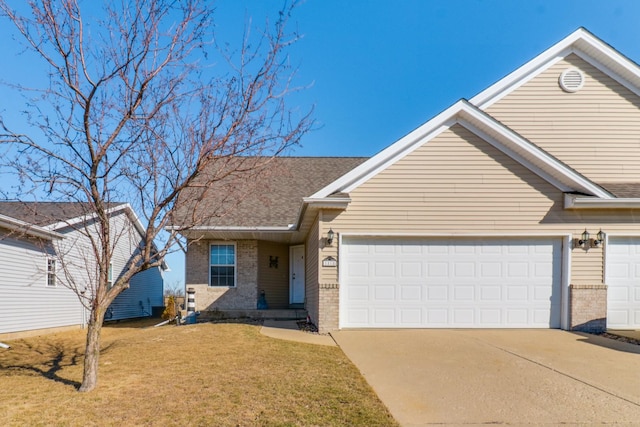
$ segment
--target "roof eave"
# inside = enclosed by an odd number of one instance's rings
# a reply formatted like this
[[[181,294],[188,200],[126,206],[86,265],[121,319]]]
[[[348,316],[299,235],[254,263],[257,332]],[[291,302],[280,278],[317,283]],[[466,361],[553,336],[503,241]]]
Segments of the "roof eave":
[[[571,194],[565,194],[564,199],[564,208],[567,209],[640,209],[640,198],[623,198],[605,199],[594,197],[588,197],[583,195]]]
[[[165,231],[175,231],[179,232],[184,231],[222,231],[245,232],[254,232],[258,231],[271,232],[281,232],[296,231],[292,226],[222,226],[197,226],[185,228],[180,226],[166,226]]]
[[[21,232],[29,236],[36,237],[48,240],[53,240],[55,239],[59,240],[65,237],[61,234],[32,224],[4,215],[0,215],[0,227]]]

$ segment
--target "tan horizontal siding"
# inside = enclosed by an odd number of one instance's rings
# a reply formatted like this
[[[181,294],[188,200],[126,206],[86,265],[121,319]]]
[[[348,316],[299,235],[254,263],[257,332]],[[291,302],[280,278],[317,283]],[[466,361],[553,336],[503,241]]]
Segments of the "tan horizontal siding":
[[[581,248],[575,248],[572,252],[572,271],[571,284],[577,284],[575,285],[586,284],[590,285],[597,284],[601,284],[603,281],[603,252],[602,248],[591,248],[587,251]]]
[[[487,112],[500,121],[589,178],[597,182],[640,182],[640,98],[596,68],[572,54],[512,92],[488,108]],[[580,68],[585,77],[584,87],[576,93],[566,93],[559,87],[558,80],[561,73],[568,67]]]
[[[285,309],[289,307],[289,245],[264,241],[258,241],[258,291],[265,291],[266,300],[270,309]],[[278,258],[277,266],[270,264],[270,260],[273,256]]]
[[[336,218],[331,226],[355,230],[367,230],[441,232],[444,228],[454,232],[474,230],[479,225],[511,224],[515,229],[529,229],[550,213],[559,213],[562,208],[563,194],[550,184],[461,126],[457,125],[386,169],[350,193],[352,201],[346,211]]]

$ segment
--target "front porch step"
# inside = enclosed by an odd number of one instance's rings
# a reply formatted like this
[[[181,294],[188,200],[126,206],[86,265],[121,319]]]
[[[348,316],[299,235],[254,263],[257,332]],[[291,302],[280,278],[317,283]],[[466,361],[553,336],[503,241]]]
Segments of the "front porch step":
[[[197,319],[199,321],[207,321],[229,319],[239,318],[260,319],[283,320],[302,320],[306,319],[308,314],[305,309],[299,308],[301,309],[282,309],[252,310],[223,310],[201,311]]]

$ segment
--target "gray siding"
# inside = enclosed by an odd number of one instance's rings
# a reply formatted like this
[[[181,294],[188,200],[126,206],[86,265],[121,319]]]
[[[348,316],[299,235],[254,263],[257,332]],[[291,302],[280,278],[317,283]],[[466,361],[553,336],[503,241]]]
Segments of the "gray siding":
[[[0,238],[0,334],[78,325],[84,325],[88,316],[76,293],[84,292],[88,297],[94,291],[97,283],[97,263],[88,235],[96,235],[95,224],[89,224],[86,229],[74,229],[70,227],[58,230],[66,238],[45,246],[37,241],[25,238]],[[125,319],[150,315],[152,306],[162,306],[163,278],[159,267],[139,274],[132,280],[130,288],[118,296],[112,305],[113,319]],[[141,237],[124,212],[112,217],[112,232],[111,241],[114,246],[113,265],[113,280],[119,276]],[[58,255],[57,286],[47,287],[47,252]]]
[[[35,240],[4,238],[0,240],[0,333],[6,333],[78,325],[82,323],[82,310],[77,297],[72,291],[60,284],[54,287],[47,286],[47,252],[51,250]]]
[[[134,276],[130,283],[130,287],[118,295],[110,307],[112,315],[111,320],[117,320],[150,316],[152,311],[152,306],[163,306],[163,279],[162,274],[159,268],[153,268],[140,273]]]

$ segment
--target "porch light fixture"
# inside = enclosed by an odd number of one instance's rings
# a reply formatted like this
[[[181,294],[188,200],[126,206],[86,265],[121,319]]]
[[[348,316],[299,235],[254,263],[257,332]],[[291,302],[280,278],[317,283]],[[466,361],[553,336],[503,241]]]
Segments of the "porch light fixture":
[[[327,245],[331,245],[333,242],[335,235],[334,231],[330,228],[330,229],[327,234],[327,238],[326,239]]]
[[[582,239],[578,240],[578,246],[585,247],[583,248],[588,249],[588,247],[590,240],[590,236],[589,232],[585,229],[583,233],[582,232],[581,238]]]
[[[600,231],[597,233],[596,237],[593,242],[595,247],[599,247],[603,242],[605,237],[603,232],[600,228]]]

